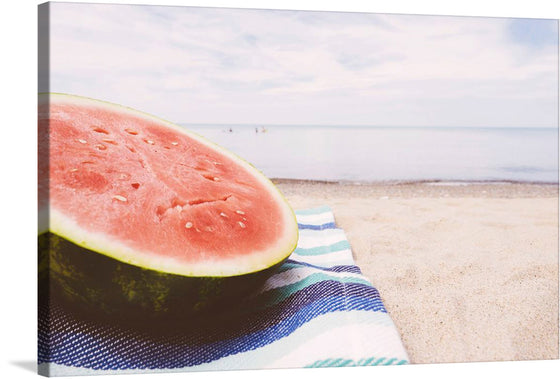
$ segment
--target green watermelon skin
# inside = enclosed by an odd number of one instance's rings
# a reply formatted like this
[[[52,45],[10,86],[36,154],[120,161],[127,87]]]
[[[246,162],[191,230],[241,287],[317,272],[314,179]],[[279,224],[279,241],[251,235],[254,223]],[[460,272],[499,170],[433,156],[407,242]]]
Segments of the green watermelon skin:
[[[128,264],[86,249],[50,232],[39,235],[39,298],[47,299],[82,317],[113,322],[125,322],[127,326],[134,324],[150,323],[155,320],[163,320],[167,318],[198,317],[219,308],[224,309],[234,307],[257,290],[271,274],[280,266],[282,262],[262,271],[238,276],[222,277],[190,277],[165,273]]]

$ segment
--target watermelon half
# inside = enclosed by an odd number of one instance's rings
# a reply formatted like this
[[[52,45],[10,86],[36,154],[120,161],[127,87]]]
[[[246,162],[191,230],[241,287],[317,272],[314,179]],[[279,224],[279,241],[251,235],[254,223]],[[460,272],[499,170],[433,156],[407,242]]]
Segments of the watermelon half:
[[[275,186],[253,166],[232,153],[183,128],[161,119],[126,107],[87,98],[60,94],[40,94],[38,107],[39,147],[39,232],[40,274],[46,281],[50,293],[86,309],[100,309],[111,315],[124,312],[163,313],[171,309],[193,310],[226,298],[230,300],[256,286],[296,248],[298,229],[293,211]]]

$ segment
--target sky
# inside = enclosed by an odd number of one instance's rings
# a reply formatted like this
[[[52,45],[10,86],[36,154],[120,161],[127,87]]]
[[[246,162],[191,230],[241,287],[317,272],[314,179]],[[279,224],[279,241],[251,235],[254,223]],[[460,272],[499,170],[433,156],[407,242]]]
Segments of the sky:
[[[41,81],[38,89],[88,96],[129,106],[178,123],[360,125],[390,126],[553,127],[558,127],[558,20],[534,19],[399,15],[339,12],[284,11],[163,6],[51,3],[50,89]]]

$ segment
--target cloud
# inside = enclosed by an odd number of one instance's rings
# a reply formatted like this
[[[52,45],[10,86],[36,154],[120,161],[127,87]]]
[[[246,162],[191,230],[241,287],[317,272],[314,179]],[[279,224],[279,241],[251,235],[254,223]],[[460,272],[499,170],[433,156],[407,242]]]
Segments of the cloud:
[[[205,8],[53,3],[51,14],[51,90],[85,95],[125,104],[180,122],[255,123],[324,123],[398,125],[557,126],[558,40],[553,35],[558,21],[463,17],[419,16],[297,11],[266,11]]]

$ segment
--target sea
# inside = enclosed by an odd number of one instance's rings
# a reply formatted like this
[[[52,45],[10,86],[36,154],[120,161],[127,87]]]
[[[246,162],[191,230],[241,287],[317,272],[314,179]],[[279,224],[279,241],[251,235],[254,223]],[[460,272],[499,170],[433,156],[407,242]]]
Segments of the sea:
[[[183,126],[232,151],[255,166],[270,178],[347,182],[400,182],[417,181],[450,182],[517,182],[558,183],[558,128],[539,128],[420,127],[313,126],[275,125],[183,125]]]

